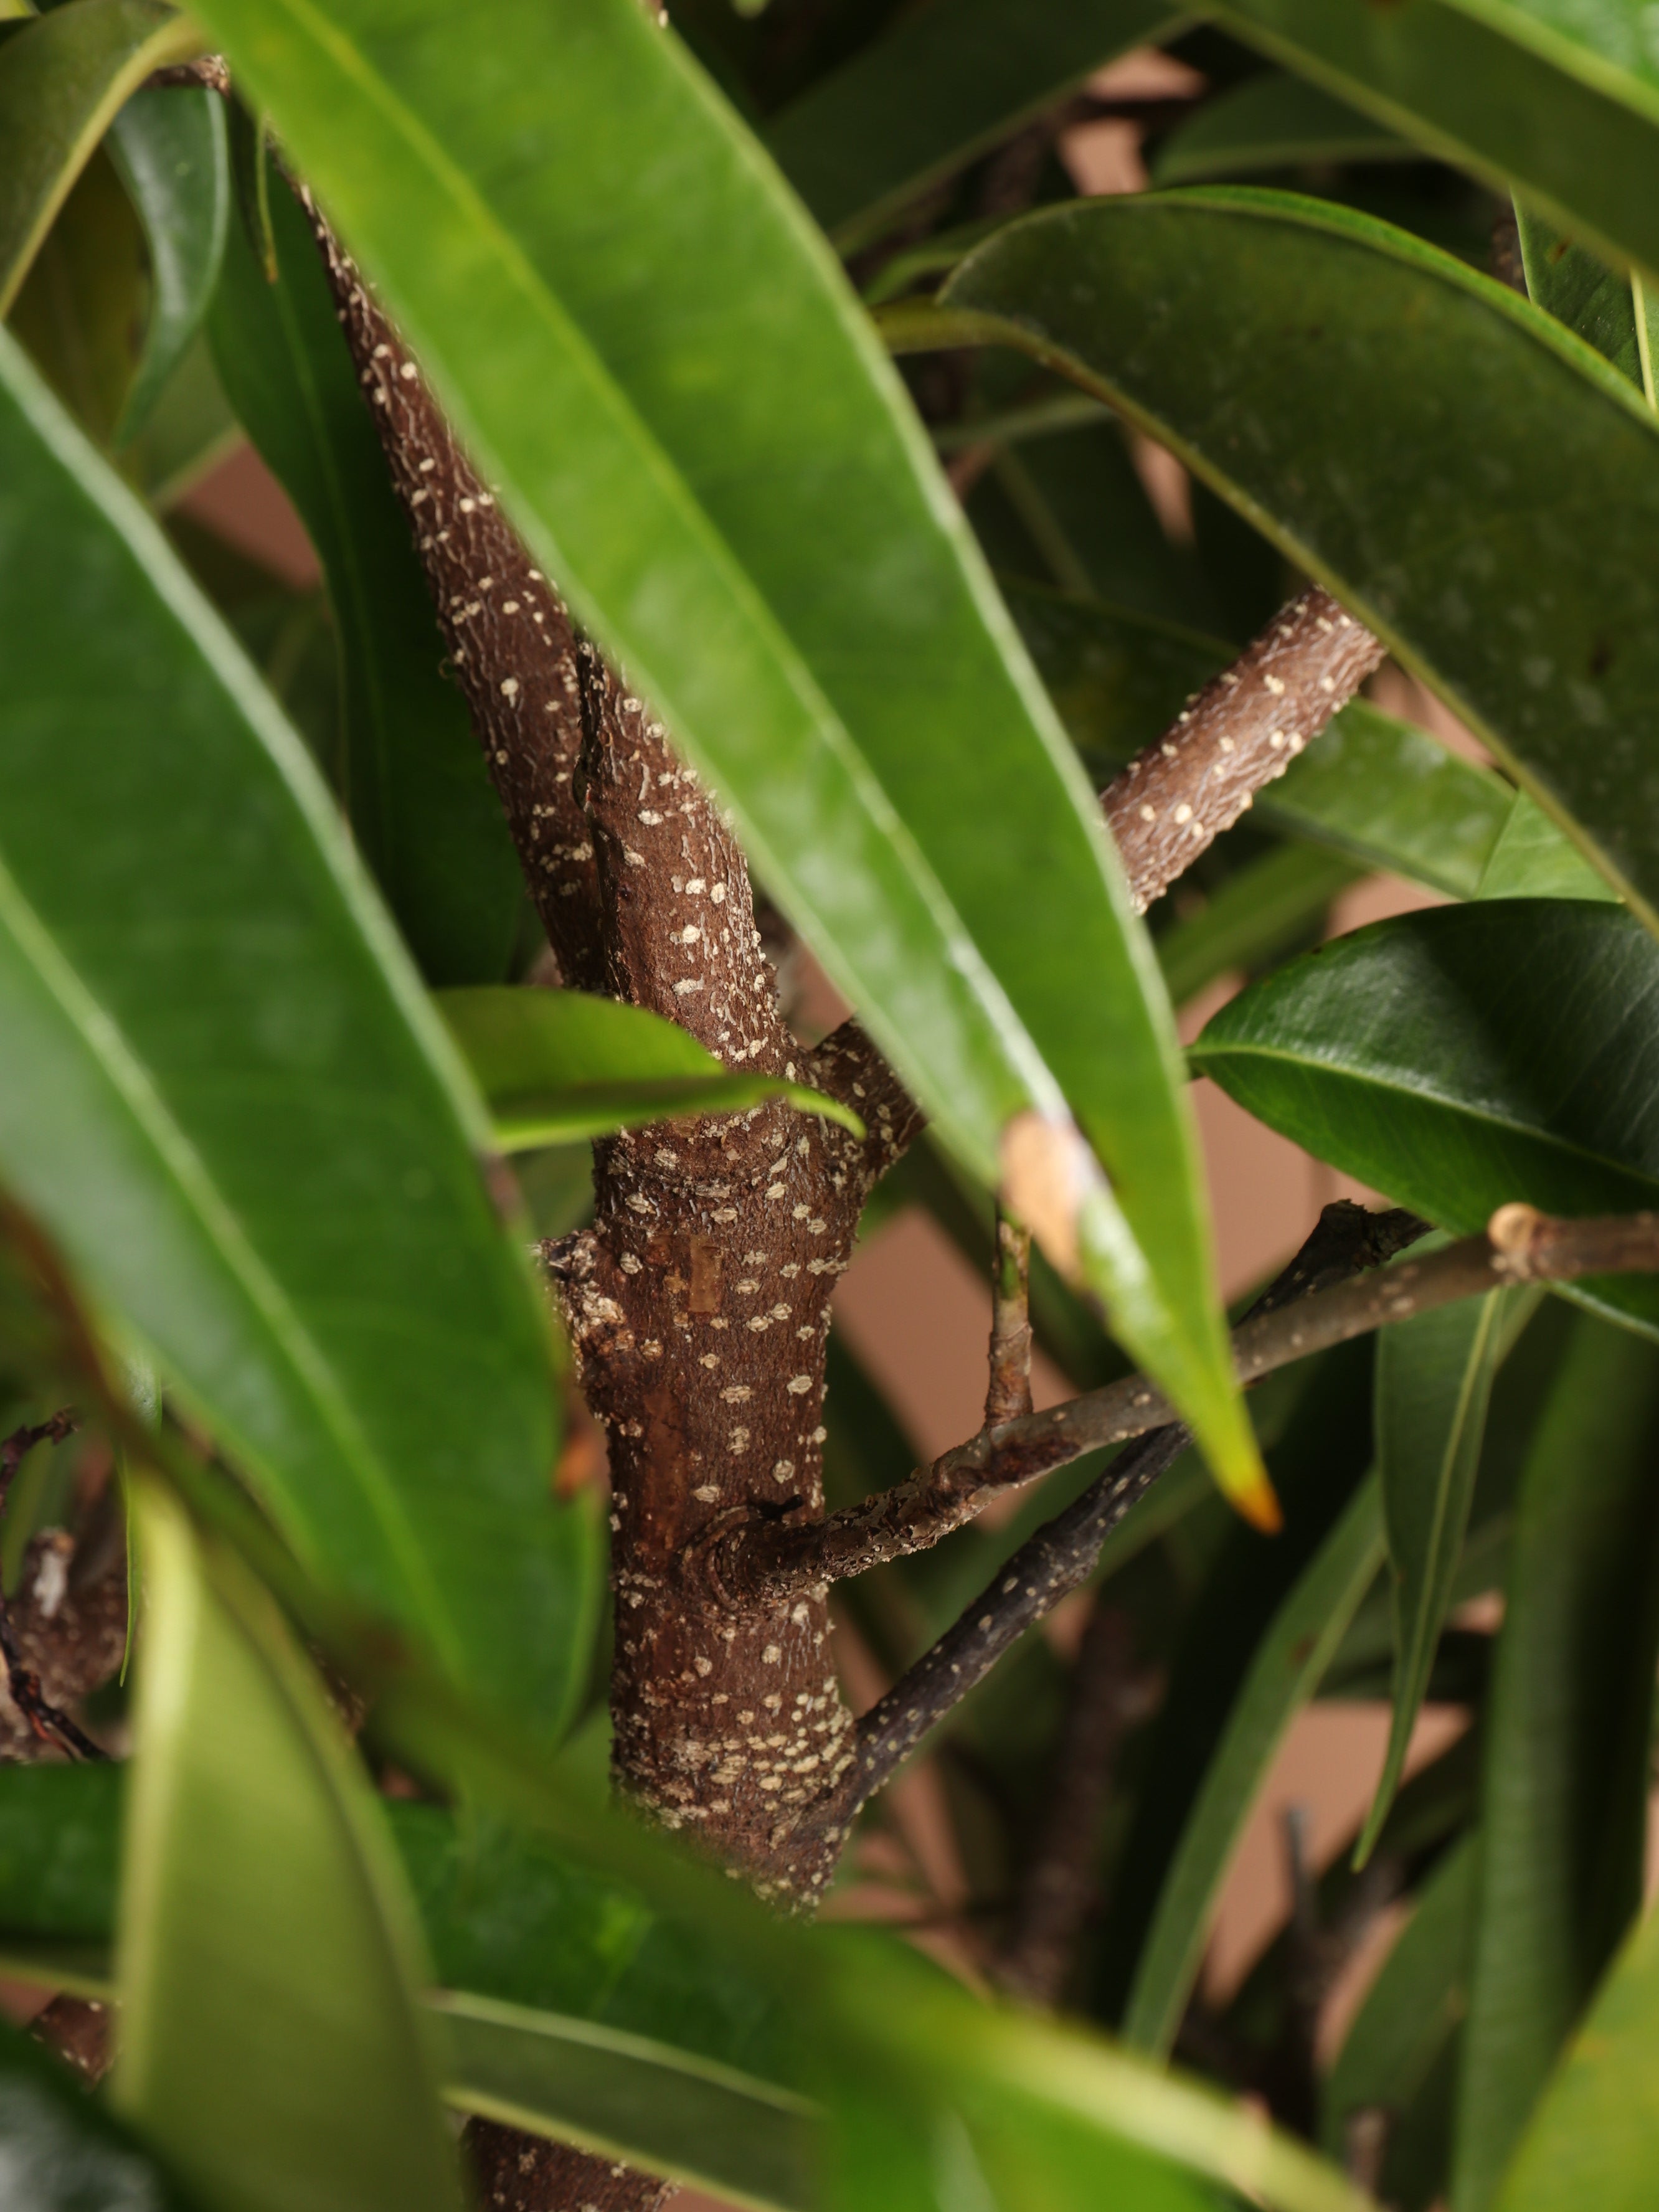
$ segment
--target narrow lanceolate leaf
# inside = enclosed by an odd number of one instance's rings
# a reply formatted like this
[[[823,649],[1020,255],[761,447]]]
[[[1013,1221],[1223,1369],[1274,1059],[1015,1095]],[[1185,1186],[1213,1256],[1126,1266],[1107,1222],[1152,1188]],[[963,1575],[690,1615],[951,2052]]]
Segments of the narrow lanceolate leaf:
[[[202,40],[185,19],[160,0],[69,0],[69,3],[15,32],[0,46],[0,142],[6,152],[0,171],[0,319],[7,314],[53,217],[121,105],[152,70],[199,52]]]
[[[1153,182],[1166,186],[1313,163],[1342,163],[1415,158],[1417,149],[1387,126],[1300,78],[1269,73],[1251,78],[1210,101],[1165,139],[1153,165]]]
[[[137,434],[200,328],[217,282],[229,215],[229,173],[223,100],[204,89],[159,88],[136,94],[115,118],[110,146],[145,231],[150,264],[151,296],[140,362],[127,395],[117,438],[124,445]]]
[[[1461,714],[1651,921],[1659,913],[1659,812],[1646,797],[1659,780],[1659,592],[1647,554],[1659,528],[1659,424],[1636,390],[1588,346],[1512,293],[1391,227],[1334,206],[1243,189],[1088,203],[1031,216],[969,256],[944,291],[960,342],[1000,337],[1037,352],[1151,429],[1363,618]],[[1415,18],[1347,7],[1333,11],[1385,24]],[[1401,449],[1416,457],[1408,482],[1390,462]]]
[[[1659,271],[1659,80],[1637,9],[1583,8],[1569,0],[1419,0],[1400,11],[1312,0],[1224,0],[1216,12],[1230,28],[1429,151],[1469,168],[1499,186],[1516,185],[1556,221],[1620,261],[1634,260]]]
[[[1659,1654],[1659,1487],[1654,1453],[1659,1419],[1659,1349],[1584,1316],[1534,1439],[1518,1494],[1506,1607],[1486,1723],[1481,1856],[1451,2193],[1455,2212],[1480,2212],[1490,2201],[1555,2061],[1641,1901],[1655,1662]]]
[[[73,431],[8,340],[0,350],[0,1176],[56,1239],[89,1291],[122,1319],[238,1466],[313,1577],[399,1625],[455,1678],[558,1729],[585,1669],[595,1566],[588,1517],[548,1496],[554,1440],[544,1310],[485,1188],[476,1156],[488,1135],[450,1047],[362,878],[305,750],[144,514]]]
[[[1382,1559],[1379,1489],[1374,1476],[1365,1480],[1277,1613],[1255,1654],[1193,1806],[1145,1942],[1121,2027],[1126,2041],[1163,2056],[1170,2051],[1200,1971],[1220,1884],[1274,1753],[1295,1714],[1310,1698]]]
[[[143,1540],[146,1607],[136,1726],[136,1765],[126,1815],[119,1936],[120,2052],[113,2084],[117,2106],[224,2212],[351,2212],[394,2204],[412,2212],[460,2212],[459,2179],[415,1994],[423,1976],[407,1905],[372,1795],[319,1684],[296,1653],[269,1596],[228,1561],[205,1556],[180,1507],[159,1490],[145,1498]]]
[[[1618,1955],[1540,2102],[1497,2196],[1498,2212],[1575,2212],[1591,2203],[1601,2212],[1644,2212],[1650,2200],[1659,2139],[1652,2093],[1654,2048],[1659,2032],[1659,1916],[1649,1912]]]
[[[215,361],[228,398],[248,434],[295,502],[324,568],[339,650],[344,732],[336,778],[356,838],[425,975],[435,985],[500,981],[507,974],[526,895],[508,833],[459,692],[441,672],[442,646],[428,590],[339,324],[311,227],[291,193],[279,185],[269,206],[278,278],[268,281],[241,223],[234,225],[209,326]]]
[[[1320,1565],[1366,1552],[1374,1574],[1382,1541],[1374,1482],[1367,1486],[1370,1386],[1369,1346],[1322,1361],[1269,1458],[1270,1474],[1285,1508],[1285,1530],[1270,1541],[1243,1525],[1231,1529],[1194,1603],[1146,1758],[1146,1778],[1115,1873],[1098,1958],[1092,2010],[1101,2018],[1122,2021],[1143,2048],[1167,2049],[1201,1954],[1218,1884],[1279,1734],[1308,1695],[1364,1586],[1348,1592],[1341,1569]],[[1362,1491],[1371,1498],[1350,1524],[1343,1517]]]
[[[1395,1942],[1354,2019],[1324,2087],[1322,2139],[1328,2155],[1343,2156],[1349,2117],[1370,2107],[1401,2114],[1409,2109],[1462,2022],[1466,2009],[1479,1844],[1473,1833],[1450,1846],[1419,1890],[1412,1917]]]
[[[1598,902],[1550,899],[1486,901],[1395,918],[1338,939],[1247,989],[1214,1017],[1188,1054],[1191,1063],[1255,1115],[1322,1158],[1456,1234],[1471,1233],[1510,1199],[1570,1216],[1659,1206],[1659,1035],[1650,1013],[1659,986],[1659,947],[1630,915]],[[1659,1330],[1659,1279],[1634,1277],[1575,1285],[1570,1296]]]
[[[862,1125],[845,1105],[804,1085],[756,1074],[733,1074],[684,1030],[644,1009],[574,991],[498,987],[440,993],[436,1005],[486,1101],[497,1144],[508,1152],[566,1142],[683,1115],[733,1112],[776,1097],[861,1133]]]
[[[1126,47],[1158,40],[1178,19],[1164,0],[1024,0],[1018,38],[1011,39],[1002,0],[942,0],[942,4],[900,16],[880,38],[785,109],[767,128],[767,146],[818,222],[844,245],[873,235],[919,191],[965,162],[1060,98]]]
[[[1638,274],[1616,270],[1524,207],[1517,207],[1516,215],[1528,293],[1534,301],[1595,348],[1654,405],[1655,312],[1647,282]]]
[[[1568,898],[1617,904],[1618,894],[1525,792],[1516,792],[1481,875],[1476,896],[1484,898]]]
[[[481,467],[536,552],[727,805],[749,856],[958,1155],[987,1182],[999,1175],[1003,1129],[1015,1116],[1074,1115],[1110,1181],[1055,1237],[1075,1237],[1125,1340],[1178,1400],[1224,1480],[1249,1495],[1260,1473],[1225,1364],[1189,1114],[1177,1080],[1171,1018],[1094,802],[861,307],[762,152],[679,46],[629,0],[490,0],[459,15],[426,3],[210,0],[204,15],[386,299]]]
[[[1334,899],[1362,877],[1364,871],[1340,854],[1291,846],[1272,852],[1229,877],[1203,906],[1178,921],[1158,942],[1158,960],[1173,1001],[1179,1006],[1224,973],[1260,966],[1288,945],[1305,943]]]
[[[1458,897],[1474,896],[1512,803],[1512,789],[1493,773],[1454,754],[1429,734],[1357,699],[1256,799],[1255,817]],[[1183,629],[1075,595],[1010,582],[1004,592],[1066,725],[1098,781],[1103,781],[1172,721],[1187,698],[1235,658],[1235,649]],[[1577,860],[1566,840],[1549,823],[1550,835]]]
[[[1391,1728],[1382,1771],[1355,1856],[1358,1863],[1368,1858],[1395,1796],[1450,1601],[1478,1468],[1492,1379],[1504,1342],[1504,1304],[1511,1293],[1497,1292],[1392,1325],[1382,1333],[1377,1345],[1375,1428],[1384,1523],[1395,1605],[1395,1655]]]

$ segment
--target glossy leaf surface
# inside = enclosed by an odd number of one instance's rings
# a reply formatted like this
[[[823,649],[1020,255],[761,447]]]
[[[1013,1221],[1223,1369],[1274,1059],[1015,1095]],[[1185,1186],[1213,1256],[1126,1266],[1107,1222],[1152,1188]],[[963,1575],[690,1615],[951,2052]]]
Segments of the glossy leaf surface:
[[[1646,1209],[1659,1202],[1659,1042],[1648,1012],[1659,983],[1659,950],[1632,915],[1589,901],[1500,901],[1437,909],[1379,923],[1322,947],[1244,991],[1211,1020],[1188,1058],[1249,1111],[1335,1165],[1456,1234],[1472,1233],[1510,1199],[1567,1215]],[[1659,1280],[1633,1277],[1574,1285],[1571,1292],[1650,1328],[1659,1326]]]
[[[426,583],[337,321],[328,283],[309,224],[292,193],[279,187],[270,203],[279,277],[268,283],[240,222],[229,243],[210,329],[217,371],[242,425],[295,503],[325,570],[339,649],[344,729],[337,781],[356,839],[425,976],[436,985],[497,981],[506,977],[526,894],[504,817],[458,689],[441,672],[442,646]]]
[[[0,1172],[233,1455],[309,1572],[418,1637],[454,1675],[558,1728],[586,1660],[596,1565],[589,1516],[547,1495],[554,1445],[544,1313],[484,1188],[473,1148],[485,1135],[446,1039],[370,895],[304,750],[153,526],[63,419],[8,341],[0,345],[0,1002],[11,1076],[0,1085]]]
[[[1654,1452],[1659,1429],[1659,1348],[1584,1316],[1536,1431],[1522,1475],[1486,1731],[1481,1850],[1451,2196],[1455,2212],[1476,2212],[1488,2203],[1555,2060],[1641,1902],[1655,1662],[1659,1652],[1659,1487]]]
[[[189,57],[201,44],[186,21],[160,0],[70,0],[69,4],[25,25],[0,45],[0,138],[7,155],[0,176],[0,319],[7,313],[58,208],[122,103],[154,69]]]
[[[118,1961],[123,2031],[114,2087],[117,2104],[223,2212],[362,2212],[365,2206],[460,2212],[459,2178],[415,1994],[422,1975],[396,1872],[368,1784],[318,1682],[295,1650],[269,1598],[236,1566],[207,1560],[179,1504],[157,1491],[145,1500],[143,1535],[147,1605],[137,1717],[135,1771],[126,1812]]]
[[[1260,1472],[1225,1362],[1190,1119],[1178,1082],[1170,1012],[1093,801],[862,309],[758,149],[678,46],[629,0],[494,0],[460,16],[427,0],[349,0],[323,18],[304,0],[211,0],[204,14],[387,301],[480,466],[537,553],[728,805],[749,857],[955,1149],[988,1182],[1011,1116],[1070,1108],[1110,1177],[1075,1223],[1091,1274],[1121,1334],[1182,1407],[1222,1478],[1248,1494]]]
[[[1000,328],[1141,422],[1364,620],[1466,720],[1612,877],[1630,885],[1651,917],[1659,899],[1659,628],[1646,550],[1659,527],[1659,426],[1636,392],[1590,349],[1516,295],[1401,232],[1333,205],[1259,191],[1201,190],[1164,198],[1099,200],[1030,217],[967,258],[942,295],[982,337]],[[1407,483],[1390,458],[1403,449],[1417,457]]]
[[[1414,158],[1417,149],[1388,127],[1300,78],[1265,73],[1206,101],[1196,115],[1171,132],[1160,149],[1153,166],[1153,182],[1162,187],[1309,163],[1340,163]]]
[[[1178,19],[1163,0],[1023,0],[1018,39],[1009,39],[1007,13],[999,0],[943,0],[943,3],[900,18],[877,40],[788,106],[766,130],[767,147],[819,222],[844,243],[872,234],[909,199],[1054,101],[1126,47],[1158,40]]]
[[[1659,216],[1653,190],[1659,175],[1659,88],[1631,9],[1516,0],[1419,0],[1399,12],[1311,0],[1225,0],[1218,13],[1229,27],[1434,154],[1472,169],[1501,187],[1513,183],[1566,228],[1580,231],[1613,255],[1659,269]]]
[[[1504,1345],[1504,1292],[1495,1292],[1393,1324],[1381,1333],[1377,1345],[1375,1428],[1383,1518],[1395,1607],[1395,1659],[1390,1732],[1382,1769],[1357,1853],[1361,1863],[1369,1856],[1397,1788],[1448,1611],[1473,1498],[1492,1380]]]
[[[644,1009],[575,991],[499,987],[444,992],[435,1002],[489,1109],[497,1143],[508,1152],[562,1142],[686,1114],[730,1112],[777,1097],[861,1133],[862,1126],[845,1105],[805,1085],[755,1074],[734,1074],[686,1031]]]
[[[157,88],[135,94],[116,118],[111,131],[111,148],[146,233],[152,289],[143,349],[117,435],[124,445],[138,433],[201,326],[218,279],[229,216],[230,184],[223,100],[204,89]]]
[[[1498,777],[1450,752],[1426,733],[1357,699],[1257,798],[1255,814],[1262,821],[1333,846],[1354,858],[1462,898],[1474,896],[1511,805],[1512,793]],[[1171,723],[1189,694],[1230,663],[1233,649],[1198,635],[1074,596],[1010,583],[1008,601],[1062,718],[1101,781]]]

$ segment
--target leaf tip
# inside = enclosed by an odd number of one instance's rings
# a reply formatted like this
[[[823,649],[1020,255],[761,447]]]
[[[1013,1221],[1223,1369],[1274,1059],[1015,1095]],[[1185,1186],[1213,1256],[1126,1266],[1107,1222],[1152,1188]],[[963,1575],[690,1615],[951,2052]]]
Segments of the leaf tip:
[[[1217,1470],[1223,1489],[1237,1510],[1250,1525],[1266,1535],[1280,1534],[1284,1524],[1283,1510],[1259,1456],[1252,1450],[1245,1465]]]

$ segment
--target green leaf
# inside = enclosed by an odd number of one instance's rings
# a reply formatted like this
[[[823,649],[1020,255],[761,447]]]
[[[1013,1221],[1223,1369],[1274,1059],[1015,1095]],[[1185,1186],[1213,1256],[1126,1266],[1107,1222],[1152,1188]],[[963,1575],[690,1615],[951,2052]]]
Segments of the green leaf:
[[[1401,1781],[1407,1750],[1450,1605],[1478,1471],[1492,1381],[1505,1344],[1511,1292],[1495,1292],[1393,1324],[1380,1333],[1376,1355],[1375,1433],[1395,1613],[1395,1653],[1391,1726],[1383,1765],[1356,1853],[1357,1864],[1368,1859]]]
[[[1288,846],[1238,870],[1196,912],[1184,916],[1156,941],[1159,961],[1173,1002],[1181,1006],[1224,974],[1262,964],[1290,943],[1305,940],[1339,895],[1361,878],[1363,871],[1340,854]]]
[[[1461,898],[1474,896],[1514,796],[1500,778],[1451,752],[1428,734],[1357,699],[1257,799],[1255,814],[1262,822],[1330,845],[1367,866],[1385,868]],[[1004,593],[1062,718],[1094,770],[1103,780],[1169,726],[1188,696],[1235,658],[1235,648],[1196,633],[1084,598],[1009,581]]]
[[[442,646],[426,583],[335,313],[331,290],[309,223],[291,192],[278,187],[270,210],[278,257],[278,281],[268,283],[241,222],[234,225],[209,326],[216,364],[231,404],[255,445],[294,501],[324,567],[339,648],[344,723],[342,796],[357,841],[424,975],[438,985],[501,981],[507,972],[525,896],[522,876],[461,695],[441,672]]]
[[[118,1951],[122,2039],[112,2085],[116,2104],[222,2212],[357,2212],[368,2204],[417,2212],[460,2212],[459,2178],[415,1994],[422,1977],[409,1915],[369,1789],[316,1680],[295,1653],[272,1603],[237,1564],[205,1556],[180,1506],[158,1489],[144,1498],[145,1621],[137,1698],[135,1771],[126,1814]]]
[[[1339,1168],[1458,1235],[1480,1230],[1498,1206],[1515,1199],[1567,1216],[1659,1206],[1659,1038],[1650,1012],[1659,982],[1659,950],[1632,915],[1589,901],[1504,901],[1434,909],[1387,921],[1331,942],[1248,988],[1214,1017],[1189,1053],[1189,1060],[1255,1115]],[[1565,1294],[1653,1330],[1659,1328],[1659,1279],[1633,1277],[1574,1284]]]
[[[1595,348],[1640,391],[1650,406],[1654,404],[1654,314],[1646,297],[1647,288],[1640,275],[1617,271],[1524,207],[1516,207],[1516,216],[1528,293],[1533,301]]]
[[[1639,27],[1639,11],[1622,6],[1589,8],[1570,0],[1419,0],[1399,12],[1313,0],[1226,0],[1214,11],[1227,27],[1431,153],[1467,167],[1500,187],[1516,184],[1545,212],[1616,260],[1631,258],[1659,270],[1659,85]]]
[[[1643,2212],[1650,2202],[1659,2141],[1652,2100],[1653,2055],[1659,2009],[1659,1917],[1649,1911],[1620,1952],[1535,2112],[1495,2200],[1501,2212],[1573,2212],[1588,2204],[1600,2212]]]
[[[454,1676],[558,1729],[585,1674],[598,1571],[592,1512],[548,1496],[555,1441],[545,1310],[486,1192],[476,1155],[486,1130],[444,1034],[374,902],[304,750],[148,519],[78,438],[7,339],[0,355],[0,1024],[9,1045],[0,1096],[0,1173],[228,1451],[312,1577],[418,1637]]]
[[[1225,1359],[1189,1113],[1179,1087],[1170,1014],[1095,805],[862,308],[754,142],[684,54],[631,0],[490,0],[460,15],[349,0],[322,15],[307,0],[210,0],[204,15],[376,283],[478,464],[537,553],[726,802],[750,858],[954,1149],[990,1182],[1010,1118],[1072,1110],[1108,1174],[1073,1224],[1085,1264],[1127,1343],[1181,1405],[1222,1480],[1249,1497],[1260,1473]]]
[[[574,991],[496,987],[441,992],[435,1004],[486,1102],[498,1145],[512,1152],[685,1115],[733,1112],[777,1097],[863,1134],[862,1122],[844,1104],[805,1085],[755,1073],[732,1073],[685,1030],[644,1009]]]
[[[1584,1316],[1536,1431],[1517,1500],[1507,1600],[1487,1714],[1481,1850],[1451,2197],[1455,2212],[1477,2212],[1488,2203],[1557,2057],[1640,1904],[1656,1659],[1659,1659],[1659,1491],[1654,1449],[1659,1437],[1659,1348]]]
[[[1162,40],[1179,20],[1164,0],[1024,0],[1018,38],[1010,40],[1004,0],[937,0],[929,9],[902,14],[885,33],[787,107],[766,129],[767,147],[818,222],[846,246],[878,234],[911,198],[1055,102],[1125,48]]]
[[[1171,2048],[1202,1963],[1215,1899],[1267,1768],[1297,1711],[1310,1698],[1381,1562],[1383,1549],[1378,1485],[1368,1478],[1279,1610],[1256,1650],[1194,1802],[1148,1929],[1122,2023],[1122,2034],[1129,2044],[1164,2055]]]
[[[1659,756],[1659,610],[1647,551],[1659,526],[1659,423],[1626,380],[1559,325],[1511,293],[1401,232],[1331,204],[1242,189],[1093,201],[1030,216],[969,257],[947,284],[936,331],[1022,345],[1112,402],[1159,438],[1371,627],[1475,730],[1613,881],[1659,915],[1659,815],[1639,801]],[[909,310],[914,337],[930,319]],[[1414,455],[1407,477],[1392,457]]]
[[[206,90],[160,88],[137,94],[115,118],[109,143],[144,230],[149,250],[151,295],[142,354],[117,434],[117,442],[125,446],[139,432],[200,328],[219,276],[229,215],[229,173],[222,100]]]
[[[1382,1554],[1375,1481],[1368,1480],[1370,1349],[1360,1345],[1320,1362],[1268,1463],[1285,1510],[1285,1532],[1270,1540],[1243,1525],[1230,1528],[1194,1601],[1146,1753],[1146,1777],[1113,1882],[1091,2011],[1121,2022],[1125,2039],[1146,2050],[1168,2050],[1200,1962],[1215,1893],[1273,1750],[1297,1709],[1310,1695]]]
[[[1324,2087],[1321,2138],[1328,2156],[1343,2156],[1347,2121],[1352,2113],[1373,2107],[1397,2114],[1410,2107],[1456,2032],[1466,2012],[1479,1838],[1471,1833],[1446,1850],[1419,1889],[1411,1918],[1395,1941],[1354,2017]]]
[[[1475,895],[1482,898],[1569,898],[1619,904],[1618,894],[1525,792],[1516,792],[1488,858]]]
[[[187,19],[158,0],[70,0],[70,3],[26,24],[0,45],[0,138],[7,155],[0,177],[0,319],[8,314],[33,259],[76,179],[122,105],[154,69],[187,58],[201,50],[201,40]]]
[[[27,2212],[190,2212],[193,2202],[140,2142],[111,2118],[101,2104],[88,2096],[83,2078],[48,2057],[32,2038],[9,2023],[0,2025],[0,2169],[9,2202]]]
[[[1208,101],[1165,138],[1152,165],[1152,181],[1161,187],[1311,163],[1345,163],[1418,158],[1417,149],[1392,130],[1302,79],[1271,73],[1251,77]]]

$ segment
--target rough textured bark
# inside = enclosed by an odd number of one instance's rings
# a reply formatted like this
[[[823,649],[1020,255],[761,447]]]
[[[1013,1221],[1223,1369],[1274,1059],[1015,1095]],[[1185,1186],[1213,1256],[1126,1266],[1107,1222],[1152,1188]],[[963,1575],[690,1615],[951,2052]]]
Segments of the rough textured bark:
[[[1169,730],[1115,777],[1102,800],[1125,865],[1137,909],[1143,912],[1252,802],[1255,793],[1280,775],[1381,663],[1385,650],[1378,640],[1321,588],[1313,586],[1288,605],[1231,665],[1195,696]]]
[[[481,2205],[492,2212],[545,2212],[545,2208],[569,2208],[569,2212],[657,2212],[670,2193],[670,2185],[629,2166],[488,2121],[472,2119],[465,2133]]]

